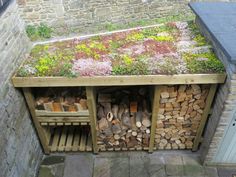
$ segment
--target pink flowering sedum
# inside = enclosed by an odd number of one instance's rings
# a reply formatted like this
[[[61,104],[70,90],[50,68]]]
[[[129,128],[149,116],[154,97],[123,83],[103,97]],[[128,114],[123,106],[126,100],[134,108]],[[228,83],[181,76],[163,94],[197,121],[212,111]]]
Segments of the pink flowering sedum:
[[[84,59],[74,60],[74,64],[73,65],[72,70],[75,74],[79,74],[81,76],[87,76],[104,75],[110,75],[112,70],[111,62],[109,61],[97,61],[93,59],[89,58],[88,59]]]

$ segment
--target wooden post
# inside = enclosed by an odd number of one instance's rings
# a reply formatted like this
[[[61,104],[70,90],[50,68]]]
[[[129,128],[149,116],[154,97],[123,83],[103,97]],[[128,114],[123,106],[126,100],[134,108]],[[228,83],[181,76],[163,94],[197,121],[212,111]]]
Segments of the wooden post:
[[[151,130],[149,146],[149,151],[150,153],[153,152],[155,136],[157,120],[159,109],[160,99],[161,87],[163,86],[155,86],[154,91],[154,96],[152,104],[152,117]]]
[[[87,101],[89,111],[90,123],[92,139],[93,149],[94,153],[98,153],[97,138],[97,133],[96,129],[97,121],[96,104],[96,95],[95,88],[93,87],[86,87]]]
[[[192,151],[197,151],[198,149],[199,143],[201,142],[202,136],[203,131],[208,117],[208,115],[210,111],[212,102],[214,98],[215,93],[217,88],[217,84],[212,84],[209,91],[206,101],[205,108],[204,108],[200,123],[199,127],[197,131],[196,137],[195,137],[192,149]]]
[[[43,147],[45,153],[47,154],[51,153],[50,152],[48,145],[49,142],[47,142],[47,137],[37,118],[35,113],[35,109],[34,105],[35,105],[34,97],[31,91],[31,89],[26,87],[27,88],[23,88],[23,92],[29,109],[36,129],[39,137],[40,139],[41,144]]]

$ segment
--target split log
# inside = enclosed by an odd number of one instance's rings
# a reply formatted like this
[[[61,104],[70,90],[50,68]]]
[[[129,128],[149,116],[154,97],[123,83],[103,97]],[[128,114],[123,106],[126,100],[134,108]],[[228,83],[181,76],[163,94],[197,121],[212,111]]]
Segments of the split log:
[[[105,94],[102,93],[98,94],[98,103],[111,103],[111,94]]]
[[[82,110],[87,110],[88,109],[87,104],[87,100],[85,99],[80,99],[79,103],[81,106]]]
[[[44,103],[44,109],[47,111],[53,111],[53,106],[52,102],[47,102],[49,103]]]
[[[139,129],[142,125],[142,121],[141,123],[142,119],[142,112],[140,111],[138,111],[136,115],[136,125]]]
[[[130,118],[130,114],[128,109],[125,109],[125,110],[122,116],[122,123],[126,126],[130,128],[132,127]]]
[[[115,119],[119,118],[118,117],[119,106],[117,105],[113,105],[112,108],[112,112]]]
[[[61,103],[54,102],[53,104],[52,102],[53,106],[53,111],[56,112],[62,112],[63,110]]]
[[[109,128],[109,126],[108,122],[106,118],[101,118],[98,122],[99,130],[104,130],[108,128]]]
[[[150,117],[148,114],[149,113],[144,112],[142,118],[142,124],[146,127],[150,127],[151,126],[151,122]]]

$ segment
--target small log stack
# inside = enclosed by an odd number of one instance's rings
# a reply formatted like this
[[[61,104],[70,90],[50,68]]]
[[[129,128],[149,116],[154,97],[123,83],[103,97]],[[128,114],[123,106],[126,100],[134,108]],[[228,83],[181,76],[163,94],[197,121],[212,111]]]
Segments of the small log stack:
[[[205,102],[208,95],[209,90],[209,86],[203,85],[180,85],[176,86],[165,86],[161,92],[160,106],[157,121],[157,125],[155,137],[155,141],[157,149],[191,149],[193,145],[193,141],[196,135],[197,130],[199,126],[203,111],[205,106]]]
[[[140,150],[148,147],[149,145],[150,132],[151,122],[151,113],[150,106],[148,100],[147,90],[143,88],[118,88],[114,87],[113,89],[102,90],[98,95],[97,115],[98,119],[97,127],[98,145],[101,150],[130,150],[135,149]]]
[[[36,100],[35,104],[36,110],[42,110],[54,112],[76,112],[88,109],[87,105],[87,101],[85,91],[80,89],[78,90],[68,88],[64,89],[59,88],[49,89],[43,92],[35,94],[37,95],[35,100]]]

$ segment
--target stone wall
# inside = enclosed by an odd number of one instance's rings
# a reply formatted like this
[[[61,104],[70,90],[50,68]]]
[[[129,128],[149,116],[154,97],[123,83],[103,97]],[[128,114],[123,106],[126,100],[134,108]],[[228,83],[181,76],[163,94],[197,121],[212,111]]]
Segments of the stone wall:
[[[176,1],[170,0],[118,0],[120,1],[112,0],[46,0],[17,0],[21,10],[21,14],[23,18],[27,24],[37,24],[41,23],[41,22],[58,29],[65,30],[80,32],[85,32],[93,31],[94,28],[98,28],[102,25],[109,23],[122,24],[126,24],[126,23],[140,20],[153,19],[169,15],[174,15],[179,14],[186,15],[186,12],[191,13],[187,5],[190,0],[180,0]]]
[[[221,162],[216,162],[214,158],[216,154],[220,144],[223,138],[225,130],[226,130],[230,120],[231,120],[235,111],[236,104],[235,99],[236,101],[236,65],[229,63],[227,56],[224,53],[218,43],[216,43],[212,36],[208,31],[202,21],[198,18],[195,19],[197,23],[203,33],[211,42],[214,48],[216,53],[219,58],[223,63],[225,67],[227,75],[227,78],[224,84],[220,85],[217,91],[214,102],[212,110],[213,110],[211,115],[208,120],[207,127],[205,128],[204,137],[200,150],[202,159],[205,163],[210,165],[212,164],[219,163]]]
[[[13,1],[6,10],[0,16],[0,82],[0,132],[1,136],[0,143],[0,157],[1,161],[0,166],[0,177],[28,177],[35,176],[36,174],[39,163],[42,157],[42,153],[41,148],[30,118],[24,99],[20,90],[16,89],[12,86],[11,79],[12,74],[21,62],[25,55],[29,50],[30,44],[26,36],[24,24],[19,15],[17,4]]]

